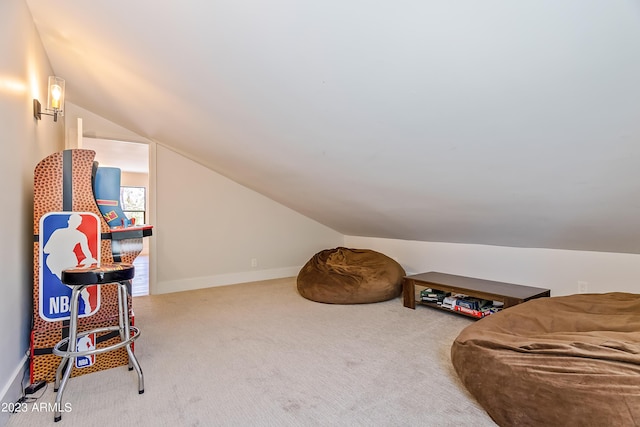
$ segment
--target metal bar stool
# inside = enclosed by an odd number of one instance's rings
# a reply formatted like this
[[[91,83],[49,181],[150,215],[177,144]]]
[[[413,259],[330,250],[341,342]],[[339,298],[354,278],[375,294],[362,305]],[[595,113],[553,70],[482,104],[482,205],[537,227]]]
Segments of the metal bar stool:
[[[108,352],[119,348],[126,347],[129,359],[128,370],[136,369],[138,377],[138,390],[141,395],[144,391],[144,380],[142,371],[131,347],[134,340],[138,338],[140,332],[138,328],[130,325],[130,317],[127,304],[127,293],[134,275],[134,266],[130,264],[118,263],[116,264],[108,264],[98,267],[94,265],[88,268],[71,268],[63,271],[61,281],[72,288],[70,304],[70,317],[69,336],[61,340],[54,346],[53,353],[63,358],[57,369],[55,378],[54,389],[57,393],[55,405],[54,421],[61,421],[62,397],[76,358]],[[83,289],[89,285],[117,284],[118,290],[118,326],[104,327],[78,333],[78,317],[79,297]],[[77,351],[77,339],[95,333],[102,333],[119,331],[121,342],[102,348],[98,348],[91,350]]]

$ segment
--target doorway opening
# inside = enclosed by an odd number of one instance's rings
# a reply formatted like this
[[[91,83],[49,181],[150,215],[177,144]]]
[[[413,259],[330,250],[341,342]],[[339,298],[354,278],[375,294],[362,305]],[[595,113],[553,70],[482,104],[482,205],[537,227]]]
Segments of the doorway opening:
[[[149,145],[144,143],[121,141],[117,140],[83,137],[82,147],[96,152],[95,160],[102,167],[113,167],[121,169],[121,198],[120,202],[123,210],[129,219],[136,218],[136,225],[146,224],[149,217]],[[143,247],[141,253],[136,257],[134,264],[136,273],[132,285],[132,296],[149,295],[149,238],[143,238]]]

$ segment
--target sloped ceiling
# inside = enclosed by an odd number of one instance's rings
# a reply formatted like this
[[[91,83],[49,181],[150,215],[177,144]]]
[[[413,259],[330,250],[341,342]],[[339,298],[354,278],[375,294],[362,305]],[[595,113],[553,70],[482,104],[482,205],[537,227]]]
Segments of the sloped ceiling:
[[[228,0],[161,2],[154,0],[113,0],[106,2],[71,0],[27,0],[55,73],[67,80],[67,100],[145,137],[161,143],[344,234],[431,241],[640,253],[640,3],[629,0],[472,0],[372,1]]]

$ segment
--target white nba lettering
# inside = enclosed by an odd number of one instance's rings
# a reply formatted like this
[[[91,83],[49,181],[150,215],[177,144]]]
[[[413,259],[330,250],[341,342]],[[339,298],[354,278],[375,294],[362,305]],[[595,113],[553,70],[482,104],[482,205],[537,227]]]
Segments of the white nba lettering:
[[[62,313],[70,311],[69,310],[70,301],[68,296],[60,296],[56,297],[51,297],[49,300],[49,314],[57,314]]]
[[[60,296],[62,297],[59,297],[61,302],[60,304],[60,308],[62,311],[63,312],[68,312],[70,309],[70,301],[69,297],[65,296]]]
[[[49,303],[49,313],[52,314],[56,314],[60,312],[58,303],[59,299],[58,297],[51,297]]]

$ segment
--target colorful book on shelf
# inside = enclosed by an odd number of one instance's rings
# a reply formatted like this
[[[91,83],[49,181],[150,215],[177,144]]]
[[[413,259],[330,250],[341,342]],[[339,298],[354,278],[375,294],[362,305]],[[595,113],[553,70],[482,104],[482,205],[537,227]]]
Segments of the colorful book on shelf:
[[[455,311],[467,314],[468,315],[479,318],[484,317],[484,313],[482,311],[468,308],[463,306],[457,305],[454,308]]]
[[[457,305],[470,309],[475,310],[480,310],[484,308],[492,305],[492,301],[487,300],[478,298],[470,297],[464,297],[466,298],[461,298],[457,301]]]
[[[458,301],[461,299],[467,298],[467,295],[461,294],[455,294],[451,295],[447,295],[442,301],[441,305],[443,308],[447,308],[453,310],[454,310],[457,305]]]

